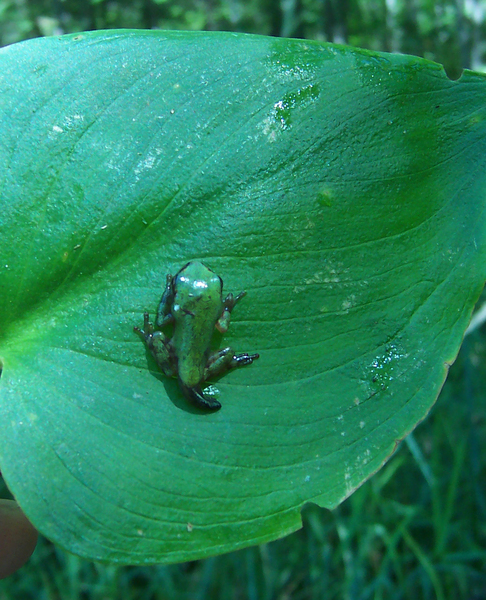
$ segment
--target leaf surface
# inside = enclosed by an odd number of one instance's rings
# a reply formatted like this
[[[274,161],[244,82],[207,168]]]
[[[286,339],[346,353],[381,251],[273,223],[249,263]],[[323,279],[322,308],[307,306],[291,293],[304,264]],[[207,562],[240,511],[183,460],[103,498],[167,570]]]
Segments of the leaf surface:
[[[379,54],[312,42],[220,33],[110,31],[28,41],[0,50],[0,235],[0,356],[3,368],[0,384],[0,465],[7,482],[28,517],[45,535],[73,552],[94,559],[133,563],[184,561],[274,539],[300,527],[300,508],[309,501],[332,509],[382,465],[400,441],[430,411],[452,362],[485,279],[485,76],[466,72],[460,81],[450,81],[438,65],[417,58]],[[224,279],[224,292],[248,292],[235,309],[228,333],[216,341],[240,352],[260,352],[260,360],[214,381],[223,408],[207,415],[188,406],[175,381],[162,375],[132,327],[142,325],[145,309],[153,316],[168,273],[174,274],[189,260],[202,260]]]

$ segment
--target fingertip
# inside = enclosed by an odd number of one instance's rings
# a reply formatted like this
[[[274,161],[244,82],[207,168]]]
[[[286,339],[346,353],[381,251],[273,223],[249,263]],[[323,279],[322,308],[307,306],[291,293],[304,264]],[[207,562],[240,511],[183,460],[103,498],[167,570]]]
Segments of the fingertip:
[[[34,527],[23,513],[16,502],[11,500],[0,499],[0,579],[6,578],[12,574],[24,564],[31,556],[36,546],[38,534]]]

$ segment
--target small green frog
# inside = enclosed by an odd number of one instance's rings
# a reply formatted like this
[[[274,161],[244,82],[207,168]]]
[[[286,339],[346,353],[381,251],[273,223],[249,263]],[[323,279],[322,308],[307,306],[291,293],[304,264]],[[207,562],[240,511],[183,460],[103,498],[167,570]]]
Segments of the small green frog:
[[[186,264],[174,277],[167,275],[166,286],[157,310],[156,327],[160,328],[173,323],[173,333],[171,339],[162,332],[155,330],[153,324],[149,322],[149,314],[144,312],[144,330],[134,326],[134,331],[143,339],[165,376],[178,377],[180,386],[185,396],[198,407],[216,411],[222,407],[219,401],[203,394],[201,386],[207,379],[237,366],[250,364],[259,358],[259,354],[237,354],[229,347],[211,353],[210,344],[215,326],[222,334],[228,330],[231,312],[236,304],[247,292],[242,292],[235,297],[230,293],[222,300],[222,279],[202,263],[197,260]]]

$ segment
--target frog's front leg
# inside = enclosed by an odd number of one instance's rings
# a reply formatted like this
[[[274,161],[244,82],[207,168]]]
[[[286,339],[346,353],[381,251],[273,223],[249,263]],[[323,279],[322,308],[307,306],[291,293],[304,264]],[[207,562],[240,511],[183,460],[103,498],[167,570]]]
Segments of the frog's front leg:
[[[246,291],[239,293],[235,298],[232,293],[228,294],[223,303],[223,311],[221,315],[216,323],[216,327],[221,333],[225,333],[229,328],[231,312],[238,301],[246,295]]]
[[[171,310],[173,303],[174,297],[174,293],[172,281],[173,281],[172,275],[167,274],[166,279],[166,286],[160,301],[157,309],[156,324],[157,327],[163,327],[174,320]]]
[[[259,354],[249,354],[247,353],[235,354],[231,347],[227,347],[212,354],[209,358],[205,369],[204,378],[205,380],[213,376],[220,374],[225,371],[244,365],[250,364],[255,360],[259,358]]]
[[[171,353],[168,339],[161,331],[155,331],[153,325],[149,320],[149,315],[146,311],[144,314],[144,330],[134,326],[134,331],[141,337],[149,349],[159,367],[167,376],[172,377],[177,375],[177,371],[176,362]]]

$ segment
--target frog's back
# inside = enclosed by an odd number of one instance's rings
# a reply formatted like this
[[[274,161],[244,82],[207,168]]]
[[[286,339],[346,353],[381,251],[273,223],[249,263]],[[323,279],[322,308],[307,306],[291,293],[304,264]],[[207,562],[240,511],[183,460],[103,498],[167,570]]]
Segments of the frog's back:
[[[172,343],[177,350],[178,362],[178,373],[181,380],[186,386],[191,387],[202,382],[216,322],[220,316],[222,309],[221,290],[220,286],[195,287],[179,290],[174,299],[173,312],[175,323]]]

